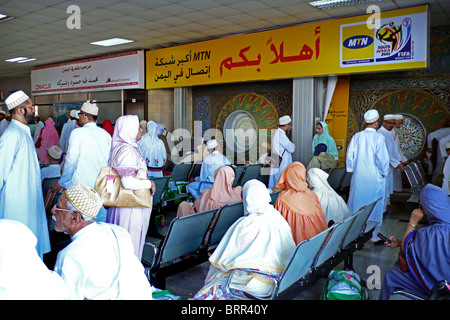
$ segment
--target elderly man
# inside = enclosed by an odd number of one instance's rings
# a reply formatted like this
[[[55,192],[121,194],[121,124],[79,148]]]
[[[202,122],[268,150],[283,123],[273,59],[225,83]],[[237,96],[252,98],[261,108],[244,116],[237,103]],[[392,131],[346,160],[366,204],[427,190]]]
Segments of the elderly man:
[[[391,131],[401,160],[400,160],[403,165],[407,165],[409,162],[408,160],[405,156],[400,145],[399,132],[400,128],[403,126],[404,120],[404,116],[400,114],[396,114],[395,116],[394,114],[395,124],[394,129]],[[393,190],[396,192],[401,192],[403,188],[402,187],[402,181],[401,170],[398,168],[394,168],[393,173]]]
[[[380,240],[377,235],[382,225],[384,197],[385,195],[385,183],[386,177],[389,173],[389,155],[387,150],[384,136],[377,132],[379,115],[377,110],[371,109],[364,114],[364,118],[366,125],[366,129],[353,135],[347,150],[346,161],[346,172],[353,172],[348,203],[349,208],[352,213],[356,213],[360,208],[376,201],[377,202],[368,219],[377,223],[371,239],[374,243]]]
[[[59,163],[62,153],[62,149],[55,145],[49,148],[48,153],[49,165],[42,168],[41,169],[41,181],[42,181],[46,178],[57,178],[61,176],[61,166]]]
[[[55,222],[55,230],[59,232],[65,232],[70,235],[72,242],[59,253],[57,259],[54,270],[61,276],[68,288],[71,299],[105,300],[116,299],[152,299],[152,294],[150,285],[145,275],[143,266],[134,253],[134,248],[129,233],[121,227],[111,224],[96,222],[96,217],[102,205],[102,201],[96,191],[82,183],[78,183],[64,191],[57,204],[52,210],[52,217]]]
[[[230,161],[218,150],[219,143],[214,139],[207,141],[207,149],[210,154],[203,160],[201,169],[200,176],[195,178],[195,181],[190,182],[186,188],[187,192],[190,193],[196,200],[200,197],[203,190],[208,189],[212,187],[214,182],[214,174],[215,170],[224,165],[231,165]]]
[[[377,131],[382,134],[385,138],[386,147],[389,155],[389,172],[385,179],[386,183],[385,188],[386,192],[384,201],[383,212],[387,212],[387,206],[390,201],[390,195],[394,192],[393,185],[393,181],[394,169],[399,169],[402,173],[404,166],[401,161],[401,156],[399,153],[392,134],[392,131],[395,125],[395,120],[394,115],[390,114],[385,114],[383,124]]]
[[[99,108],[94,104],[85,101],[79,113],[79,122],[82,127],[72,131],[70,135],[67,155],[64,162],[62,175],[59,181],[54,184],[51,189],[55,194],[63,188],[67,188],[80,182],[84,183],[94,189],[96,179],[102,167],[106,166],[110,155],[111,143],[111,137],[109,133],[96,125],[96,122]],[[98,219],[102,221],[106,221],[106,211],[103,207]]]
[[[285,115],[279,119],[279,127],[276,131],[272,138],[272,144],[271,142],[272,150],[272,156],[278,157],[278,155],[282,157],[282,159],[278,166],[271,169],[268,187],[271,188],[275,187],[282,172],[282,171],[292,163],[292,154],[295,150],[295,146],[289,139],[286,135],[286,133],[292,130],[292,121],[289,115]]]
[[[79,111],[78,111],[74,109],[70,111],[70,115],[69,119],[63,126],[61,133],[60,142],[60,146],[63,151],[63,153],[66,153],[70,136],[71,133],[74,129],[79,127],[78,120],[79,122]]]
[[[28,125],[29,119],[33,119],[34,109],[31,99],[22,91],[17,91],[10,95],[5,101],[12,118],[11,122],[0,138],[0,219],[12,219],[23,223],[33,232],[37,239],[36,249],[42,260],[44,253],[50,252],[50,242],[41,184],[39,163],[37,157],[32,137]]]

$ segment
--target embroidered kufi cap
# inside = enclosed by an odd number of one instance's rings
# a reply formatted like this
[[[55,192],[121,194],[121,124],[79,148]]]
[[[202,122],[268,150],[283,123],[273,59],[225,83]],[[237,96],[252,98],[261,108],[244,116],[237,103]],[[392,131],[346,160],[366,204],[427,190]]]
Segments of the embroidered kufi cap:
[[[279,125],[285,125],[291,122],[292,122],[292,120],[290,116],[287,115],[282,117],[279,120]]]
[[[59,160],[62,154],[62,149],[59,147],[55,145],[51,147],[50,147],[48,151],[48,153],[53,159],[58,160]]]
[[[396,117],[392,114],[387,114],[384,116],[384,120],[394,120],[395,118]]]
[[[18,106],[29,99],[28,95],[26,95],[23,91],[19,90],[20,91],[17,91],[8,96],[8,97],[5,101],[5,102],[7,106],[8,110],[10,110]]]
[[[80,111],[96,116],[98,115],[98,108],[96,104],[88,103],[90,102],[84,102],[82,106],[80,110]]]
[[[209,149],[213,149],[217,147],[218,146],[218,142],[214,139],[210,140],[209,140],[206,145],[207,145],[208,150]]]
[[[395,116],[394,114],[394,119],[396,120],[400,120],[404,119],[404,116],[400,114],[396,114]]]
[[[377,110],[373,109],[369,110],[364,114],[364,119],[366,123],[373,123],[379,119],[379,114]]]
[[[83,183],[79,183],[65,190],[65,194],[70,202],[76,209],[82,213],[87,216],[95,219],[99,211],[103,204],[101,199],[97,192]]]

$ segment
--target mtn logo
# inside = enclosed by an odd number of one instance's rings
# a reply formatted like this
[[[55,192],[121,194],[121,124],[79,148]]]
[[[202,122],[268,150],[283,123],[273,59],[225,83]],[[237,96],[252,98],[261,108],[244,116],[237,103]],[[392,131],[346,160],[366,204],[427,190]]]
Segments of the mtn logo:
[[[346,48],[351,49],[357,49],[364,48],[371,45],[374,41],[375,40],[371,37],[366,35],[357,35],[349,38],[344,41],[343,44]]]

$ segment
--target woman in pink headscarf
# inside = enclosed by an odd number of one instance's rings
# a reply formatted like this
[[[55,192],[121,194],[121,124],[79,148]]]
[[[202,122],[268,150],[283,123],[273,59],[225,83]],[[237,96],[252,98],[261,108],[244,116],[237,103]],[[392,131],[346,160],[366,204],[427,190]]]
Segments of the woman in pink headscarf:
[[[226,165],[217,169],[214,174],[214,183],[212,188],[203,190],[200,198],[196,200],[191,208],[190,204],[184,201],[179,206],[177,212],[178,217],[184,216],[217,208],[221,207],[225,205],[242,201],[242,187],[238,186],[234,188],[232,187],[236,176],[235,171],[231,166]]]
[[[128,189],[138,189],[151,188],[151,195],[153,195],[155,190],[155,185],[153,181],[147,180],[142,180],[135,178],[139,169],[147,170],[145,162],[142,156],[137,142],[139,141],[142,135],[142,130],[140,129],[138,116],[134,115],[126,115],[117,119],[113,136],[112,141],[111,151],[108,163],[109,166],[117,155],[116,159],[112,166],[121,178],[123,186]],[[136,207],[130,208],[109,207],[107,211],[107,222],[121,226],[129,232],[134,246],[136,256],[141,259],[152,208],[140,208]]]
[[[48,150],[54,145],[59,146],[59,135],[55,127],[55,123],[52,118],[48,118],[45,122],[45,127],[40,131],[39,136],[41,139],[41,145],[39,151],[38,157],[40,163],[49,163],[48,154]]]

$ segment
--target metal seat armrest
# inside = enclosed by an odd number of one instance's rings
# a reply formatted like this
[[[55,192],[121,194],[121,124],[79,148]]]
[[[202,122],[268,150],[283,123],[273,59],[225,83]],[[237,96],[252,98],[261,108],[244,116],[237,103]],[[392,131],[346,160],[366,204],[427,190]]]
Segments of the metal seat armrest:
[[[231,271],[227,281],[225,289],[230,295],[239,299],[242,299],[242,297],[235,294],[233,292],[230,287],[234,272],[237,270],[243,271],[249,273],[255,273],[270,278],[274,282],[274,286],[270,295],[264,296],[256,296],[247,292],[241,290],[248,299],[245,300],[273,300],[274,297],[277,291],[276,289],[279,285],[279,281],[278,277],[272,275],[261,271],[257,271],[250,269],[248,269],[238,268]]]
[[[155,264],[156,259],[158,252],[159,251],[157,246],[154,244],[150,242],[145,242],[145,245],[148,245],[152,247],[154,252],[152,262],[150,268],[153,268]]]

